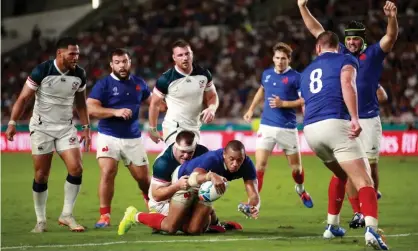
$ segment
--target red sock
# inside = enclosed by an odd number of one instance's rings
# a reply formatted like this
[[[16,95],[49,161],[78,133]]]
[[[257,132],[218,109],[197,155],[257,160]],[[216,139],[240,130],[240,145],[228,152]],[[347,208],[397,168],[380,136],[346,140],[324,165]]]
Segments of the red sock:
[[[304,182],[304,170],[302,169],[303,170],[299,173],[298,171],[293,170],[292,172],[292,176],[294,180],[297,184],[303,184]]]
[[[345,187],[347,180],[343,180],[335,176],[332,176],[329,186],[328,195],[328,213],[333,215],[337,215],[340,213],[341,209],[344,199],[345,191]]]
[[[260,193],[263,185],[264,173],[264,171],[257,171],[258,188],[258,190],[259,194]]]
[[[161,222],[167,217],[159,213],[141,213],[137,215],[137,221],[152,228],[157,230],[161,230]]]
[[[359,198],[357,197],[350,197],[348,198],[352,207],[353,211],[353,213],[359,213],[361,212]]]
[[[363,187],[358,191],[361,210],[361,211],[364,215],[365,216],[369,216],[373,217],[377,219],[378,217],[378,207],[376,193],[375,189],[372,187]]]
[[[99,209],[101,215],[108,214],[112,213],[111,212],[111,208],[110,206],[108,207],[100,207],[100,211]]]

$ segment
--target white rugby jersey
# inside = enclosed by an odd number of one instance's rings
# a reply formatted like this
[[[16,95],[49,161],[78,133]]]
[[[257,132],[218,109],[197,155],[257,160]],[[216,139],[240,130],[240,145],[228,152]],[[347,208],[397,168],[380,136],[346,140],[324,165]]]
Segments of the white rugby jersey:
[[[57,66],[55,60],[48,60],[35,67],[27,79],[26,84],[32,89],[36,91],[35,96],[35,103],[33,111],[32,120],[35,121],[57,124],[71,124],[73,117],[73,106],[75,93],[84,91],[86,87],[86,75],[85,70],[77,65],[75,69],[62,73]]]
[[[201,124],[199,116],[203,108],[203,102],[204,92],[216,89],[215,88],[212,81],[212,75],[208,70],[193,64],[192,72],[188,75],[181,73],[175,66],[167,71],[158,79],[153,91],[157,95],[165,99],[168,109],[164,121],[168,121],[177,123],[183,127],[192,128],[196,130],[200,129]]]

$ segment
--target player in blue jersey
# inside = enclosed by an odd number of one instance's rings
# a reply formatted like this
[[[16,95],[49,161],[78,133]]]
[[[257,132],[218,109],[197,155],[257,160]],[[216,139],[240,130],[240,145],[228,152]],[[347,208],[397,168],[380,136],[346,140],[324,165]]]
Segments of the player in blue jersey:
[[[110,225],[111,203],[114,192],[114,182],[118,169],[118,164],[119,160],[123,160],[125,166],[127,166],[132,176],[138,184],[147,203],[148,199],[148,191],[150,183],[150,179],[148,169],[148,160],[146,152],[142,142],[139,121],[139,110],[142,103],[149,104],[151,99],[151,94],[145,81],[141,78],[130,74],[131,60],[127,51],[123,49],[115,49],[110,54],[110,66],[112,70],[111,74],[100,80],[95,84],[87,101],[90,115],[100,119],[98,126],[97,149],[97,158],[100,169],[99,197],[100,203],[100,220],[95,224],[96,228],[102,228]]]
[[[224,182],[242,178],[248,195],[249,200],[248,204],[250,209],[249,217],[258,217],[260,202],[256,181],[256,173],[255,168],[251,160],[245,153],[244,145],[239,141],[233,140],[228,143],[226,147],[218,150],[208,152],[202,155],[184,163],[175,170],[172,176],[172,183],[178,182],[182,177],[187,176],[187,182],[181,190],[175,192],[170,202],[170,211],[167,216],[157,213],[147,213],[137,212],[135,208],[131,207],[125,212],[125,215],[119,227],[119,234],[123,234],[127,232],[134,222],[139,222],[152,228],[170,233],[174,233],[183,228],[183,231],[190,234],[201,234],[209,223],[209,216],[212,211],[211,203],[198,200],[197,195],[198,187],[206,181],[212,181],[218,191],[222,193],[226,190]]]
[[[344,198],[346,181],[350,179],[358,192],[362,211],[365,216],[366,231],[365,236],[366,244],[376,248],[386,250],[387,246],[378,232],[378,222],[377,199],[370,173],[370,167],[364,150],[358,137],[361,131],[358,111],[356,86],[355,82],[358,69],[358,60],[350,54],[338,54],[339,41],[338,37],[334,32],[326,31],[318,36],[316,44],[317,58],[310,63],[302,73],[300,84],[301,95],[305,102],[304,132],[308,145],[334,174],[329,185],[328,197],[328,210],[327,227],[322,237],[326,238],[343,237],[346,231],[339,226],[339,216]]]
[[[83,68],[78,66],[79,50],[76,39],[68,37],[57,40],[56,58],[42,63],[36,66],[28,77],[26,82],[13,108],[6,133],[7,139],[13,141],[13,137],[16,133],[16,122],[22,114],[25,105],[35,96],[35,102],[31,119],[29,125],[33,160],[35,173],[32,187],[34,204],[37,222],[32,232],[38,233],[47,231],[46,206],[48,194],[48,181],[54,149],[58,153],[66,165],[68,173],[64,187],[64,206],[59,220],[59,224],[68,226],[71,231],[83,232],[85,228],[76,222],[72,214],[73,209],[82,181],[82,161],[79,142],[77,138],[77,131],[73,123],[73,108],[74,102],[83,129],[81,134],[85,144],[85,149],[89,149],[90,141],[90,129],[86,103],[86,74]]]
[[[180,190],[185,190],[190,188],[187,175],[180,177],[177,181],[172,183],[172,176],[177,167],[189,160],[200,156],[209,151],[206,147],[197,143],[198,138],[193,131],[180,131],[177,135],[174,143],[167,147],[156,159],[153,165],[153,175],[151,180],[151,184],[149,192],[149,208],[150,212],[163,214],[168,217],[169,213],[170,200],[175,193]],[[213,209],[211,215],[211,224],[207,232],[224,232],[231,229],[243,229],[237,222],[219,222],[219,221]],[[122,220],[118,232],[122,236],[126,231],[125,224],[127,223]],[[131,206],[127,208],[126,212],[137,211],[137,209]],[[172,211],[177,209],[172,207],[171,210]],[[175,210],[173,213],[176,214]]]
[[[378,196],[380,198],[378,172],[378,163],[382,133],[381,124],[379,114],[379,105],[377,92],[384,92],[383,88],[379,86],[379,81],[383,68],[383,61],[385,57],[392,49],[397,39],[398,32],[397,15],[397,9],[394,3],[386,1],[383,10],[388,19],[386,34],[382,37],[380,41],[371,45],[367,45],[366,40],[366,28],[362,23],[353,21],[345,28],[345,44],[340,44],[340,52],[345,53],[350,53],[358,58],[360,66],[357,77],[358,100],[360,123],[364,131],[359,137],[364,147],[371,166],[371,173]],[[312,16],[307,7],[308,0],[298,0],[299,9],[306,26],[315,37],[318,37],[324,30],[321,24]],[[350,227],[356,228],[364,225],[364,220],[360,210],[358,195],[350,182],[348,182],[347,187],[348,196],[354,212],[354,217],[350,223]]]
[[[292,176],[296,184],[295,189],[306,207],[313,208],[313,202],[310,196],[305,190],[304,185],[304,172],[301,163],[301,157],[297,131],[296,112],[295,108],[302,106],[303,100],[299,98],[298,94],[300,74],[289,66],[291,59],[292,50],[289,45],[282,43],[277,43],[273,48],[273,57],[274,67],[268,69],[263,72],[261,80],[261,85],[256,94],[248,110],[244,116],[245,120],[250,123],[256,106],[264,99],[264,104],[260,127],[257,133],[256,150],[256,164],[258,184],[258,191],[261,192],[263,181],[268,159],[272,152],[276,144],[283,150],[287,158],[289,166],[292,170]]]

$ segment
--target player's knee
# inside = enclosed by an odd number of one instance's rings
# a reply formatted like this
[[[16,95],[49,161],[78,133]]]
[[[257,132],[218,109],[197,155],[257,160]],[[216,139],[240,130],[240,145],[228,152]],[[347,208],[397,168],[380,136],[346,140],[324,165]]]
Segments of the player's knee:
[[[259,161],[256,163],[256,167],[257,171],[265,171],[267,167],[267,160],[261,160],[263,161]]]
[[[188,230],[187,228],[187,233],[191,235],[199,235],[203,233],[203,228],[200,226],[198,226],[194,225],[196,226],[189,225]]]
[[[363,178],[355,180],[352,181],[355,187],[358,192],[361,188],[366,187],[374,187],[374,183],[372,179],[368,176]]]
[[[45,170],[43,170],[39,169],[41,170],[37,170],[35,171],[34,180],[38,183],[47,183],[48,181],[49,176],[49,172]]]
[[[102,177],[102,179],[107,180],[112,180],[116,177],[117,171],[117,169],[112,169],[108,168],[110,169],[102,169],[101,175]]]
[[[299,164],[291,164],[290,167],[292,170],[293,171],[298,172],[302,172],[302,166]]]

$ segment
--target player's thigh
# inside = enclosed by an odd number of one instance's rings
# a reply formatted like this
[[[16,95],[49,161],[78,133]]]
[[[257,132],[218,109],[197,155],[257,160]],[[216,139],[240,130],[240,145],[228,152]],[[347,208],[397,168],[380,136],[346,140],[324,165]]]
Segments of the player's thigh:
[[[271,152],[276,144],[276,134],[277,128],[275,127],[270,126],[261,124],[258,131],[257,130],[256,146],[256,150],[260,149],[261,150],[265,150],[269,152]]]
[[[32,158],[34,166],[34,178],[37,183],[47,183],[50,172],[53,154],[52,152],[50,153],[44,154],[40,154],[32,155]]]
[[[97,148],[96,157],[97,159],[102,158],[111,158],[117,161],[121,160],[121,140],[118,138],[113,137],[105,134],[99,133],[98,132],[97,139],[97,143],[96,141]]]
[[[359,121],[362,128],[362,132],[360,133],[359,138],[365,151],[367,156],[371,163],[378,162],[379,158],[380,150],[380,144],[382,136],[382,128],[380,118],[378,115],[377,117],[365,119],[360,119]]]
[[[125,166],[145,167],[147,168],[149,161],[141,138],[135,138],[133,139],[121,139],[121,157],[123,161]]]
[[[212,207],[210,203],[199,201],[194,205],[194,206],[187,231],[190,234],[200,234],[204,232],[205,228],[209,225],[209,220],[211,219],[209,217],[212,211]]]
[[[100,170],[100,173],[101,179],[114,179],[118,171],[118,161],[112,158],[106,157],[101,157],[97,159]]]
[[[325,129],[323,129],[323,121],[310,124],[304,127],[304,132],[305,138],[309,146],[316,155],[324,162],[331,162],[336,161],[334,156],[333,151],[329,145],[329,141],[330,133]]]
[[[64,162],[67,168],[68,173],[73,176],[80,176],[82,173],[82,163],[81,152],[80,148],[70,148],[59,153],[59,154],[61,158]]]
[[[358,191],[361,187],[369,186],[373,187],[373,181],[370,174],[370,166],[368,162],[367,158],[361,158],[357,159],[340,162],[339,163],[340,165],[351,181]]]
[[[54,144],[55,138],[51,135],[38,129],[34,129],[33,127],[30,127],[30,134],[31,146],[32,154],[35,155],[43,155],[53,153],[55,146]]]
[[[276,139],[278,147],[282,149],[284,152],[286,156],[297,154],[300,152],[299,142],[298,137],[298,133],[297,129],[296,129],[279,128],[276,135]]]
[[[60,154],[65,151],[70,149],[74,149],[74,148],[78,149],[80,148],[80,144],[78,140],[77,131],[75,127],[71,125],[67,127],[62,129],[60,133],[57,136],[55,140],[55,147],[56,151]]]
[[[195,198],[188,190],[180,190],[174,194],[170,202],[169,208],[169,212],[166,218],[163,222],[164,226],[161,227],[170,233],[174,233],[181,228],[184,222],[185,218],[190,212],[190,210],[197,196]]]

